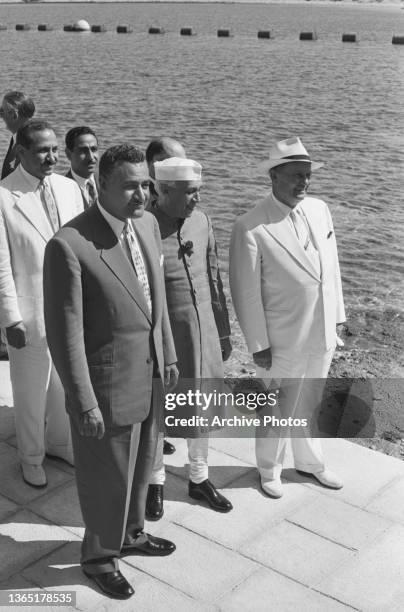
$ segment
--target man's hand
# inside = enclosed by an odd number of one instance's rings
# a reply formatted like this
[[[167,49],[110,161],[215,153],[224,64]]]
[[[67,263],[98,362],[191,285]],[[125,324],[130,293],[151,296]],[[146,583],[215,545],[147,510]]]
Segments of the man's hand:
[[[164,367],[164,383],[165,391],[172,391],[176,386],[178,382],[179,374],[178,368],[177,368],[176,364],[172,364]]]
[[[260,367],[264,368],[268,370],[271,368],[272,362],[272,358],[271,349],[269,346],[269,348],[253,353],[253,360],[256,365]]]
[[[18,349],[22,348],[26,346],[26,327],[23,321],[19,322],[6,328],[5,329],[8,344],[14,348]]]
[[[103,438],[105,432],[105,428],[101,410],[97,407],[81,414],[80,413],[78,426],[80,435],[88,437],[95,437],[99,439]]]
[[[232,350],[232,346],[229,337],[225,337],[220,339],[221,349],[222,355],[222,359],[224,362],[228,360],[231,354]]]

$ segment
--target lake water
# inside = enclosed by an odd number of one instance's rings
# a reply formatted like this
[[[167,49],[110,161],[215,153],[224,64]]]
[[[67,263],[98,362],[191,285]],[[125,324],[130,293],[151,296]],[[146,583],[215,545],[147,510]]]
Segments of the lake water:
[[[392,34],[404,35],[404,10],[381,7],[325,6],[303,4],[81,4],[0,5],[0,23],[7,23],[10,29],[0,32],[0,52],[2,59],[0,90],[20,89],[34,96],[39,115],[50,119],[61,138],[72,125],[90,124],[99,135],[101,148],[127,140],[144,148],[152,137],[169,134],[184,142],[189,156],[199,160],[204,166],[203,202],[214,220],[225,281],[227,285],[228,244],[234,216],[253,206],[270,188],[266,177],[258,172],[255,165],[266,157],[270,143],[298,133],[314,158],[327,164],[313,176],[311,193],[328,201],[334,220],[339,247],[346,303],[353,308],[404,311],[403,171],[404,167],[403,103],[404,46],[391,45]],[[83,17],[93,24],[105,24],[110,31],[103,34],[64,33],[60,27]],[[59,28],[52,32],[15,32],[15,23],[49,23]],[[299,31],[316,30],[319,38],[314,42],[299,42]],[[359,44],[345,44],[340,41],[343,32],[357,32]],[[132,24],[134,33],[117,36],[114,28],[121,23]],[[179,28],[192,25],[199,35],[192,37],[179,37]],[[235,36],[228,39],[216,38],[217,28],[229,27]],[[274,40],[257,40],[258,29],[272,29]],[[147,35],[149,25],[163,26],[167,33],[162,36]],[[0,151],[7,151],[8,133],[0,129]],[[59,171],[68,166],[61,153]]]

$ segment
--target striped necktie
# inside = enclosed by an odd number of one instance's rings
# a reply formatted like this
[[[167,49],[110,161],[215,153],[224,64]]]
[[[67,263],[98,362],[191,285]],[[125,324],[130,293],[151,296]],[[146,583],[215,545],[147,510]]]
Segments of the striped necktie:
[[[310,236],[308,228],[305,221],[300,213],[299,209],[295,209],[290,212],[290,217],[292,221],[295,231],[297,237],[300,243],[306,251],[308,247],[310,240]]]
[[[124,231],[124,235],[135,271],[144,293],[150,314],[152,314],[152,305],[150,288],[148,279],[146,269],[137,238],[131,223],[128,219],[125,223]]]
[[[60,227],[59,217],[58,212],[54,198],[48,182],[45,178],[40,181],[39,187],[40,193],[40,197],[46,213],[51,225],[53,232],[56,233]]]
[[[98,203],[98,199],[96,190],[92,180],[88,180],[86,184],[87,198],[88,205],[91,206],[95,205]]]

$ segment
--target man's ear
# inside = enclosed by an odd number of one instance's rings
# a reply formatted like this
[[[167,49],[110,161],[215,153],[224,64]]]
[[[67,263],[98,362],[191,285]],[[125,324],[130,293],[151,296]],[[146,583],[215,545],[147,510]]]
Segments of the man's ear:
[[[105,189],[106,184],[106,180],[104,176],[100,174],[98,176],[98,184],[100,189]]]
[[[71,159],[71,152],[66,146],[65,151],[65,153],[68,160],[70,161]]]
[[[25,158],[26,148],[22,145],[17,143],[16,146],[15,151],[16,155],[20,160]]]

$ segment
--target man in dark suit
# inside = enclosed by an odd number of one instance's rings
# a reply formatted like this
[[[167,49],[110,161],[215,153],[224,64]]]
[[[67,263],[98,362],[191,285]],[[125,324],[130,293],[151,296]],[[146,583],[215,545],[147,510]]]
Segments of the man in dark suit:
[[[15,169],[19,162],[16,156],[16,134],[19,129],[24,126],[27,122],[35,114],[35,106],[33,100],[22,92],[16,91],[10,91],[4,95],[0,109],[0,115],[4,122],[7,128],[12,134],[8,150],[2,166],[1,179],[3,179],[11,173]]]
[[[76,181],[81,191],[85,209],[97,203],[99,190],[98,181],[94,173],[97,167],[98,159],[98,140],[93,130],[86,126],[77,126],[68,131],[65,137],[65,153],[71,164],[71,167],[65,176]]]
[[[160,235],[157,222],[144,208],[149,196],[149,176],[143,152],[130,145],[120,145],[109,148],[100,159],[100,201],[62,228],[48,244],[45,255],[44,272],[45,319],[50,350],[65,389],[71,424],[79,499],[86,529],[82,546],[81,561],[84,573],[96,582],[101,589],[112,597],[126,599],[135,591],[118,570],[118,557],[133,554],[168,555],[176,549],[174,543],[143,533],[146,494],[156,446],[164,388],[173,389],[177,382],[176,356],[166,305]]]

